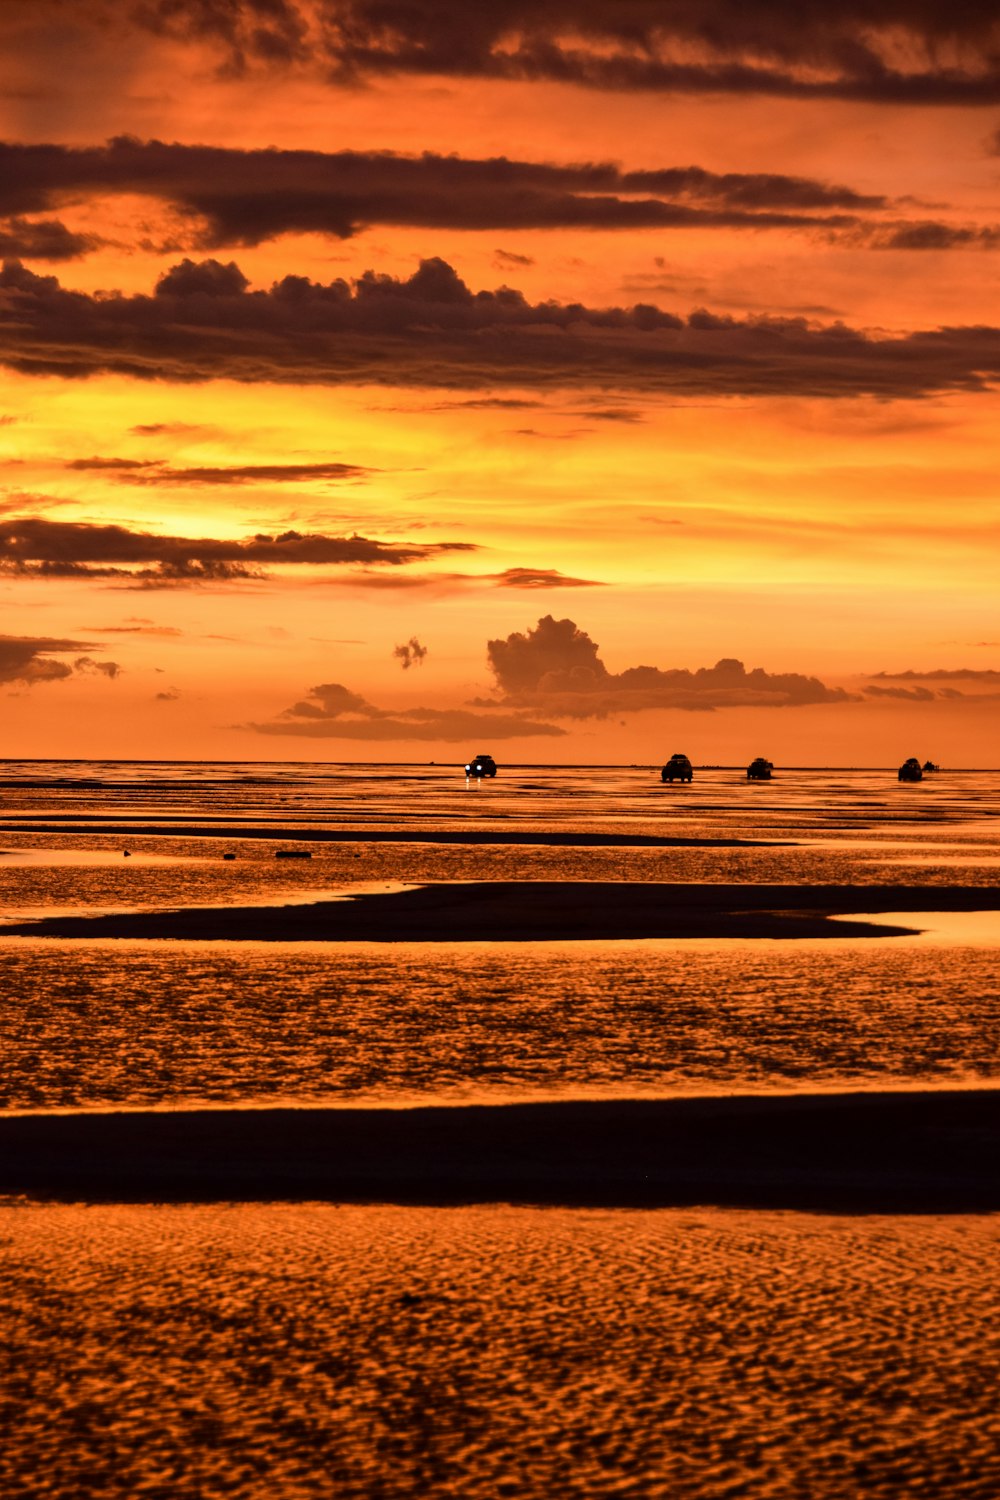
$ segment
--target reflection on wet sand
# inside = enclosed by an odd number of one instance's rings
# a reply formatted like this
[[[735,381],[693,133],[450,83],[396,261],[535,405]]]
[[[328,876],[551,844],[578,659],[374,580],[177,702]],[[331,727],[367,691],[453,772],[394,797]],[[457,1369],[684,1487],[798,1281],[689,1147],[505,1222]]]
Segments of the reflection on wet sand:
[[[946,772],[908,786],[887,771],[791,771],[748,785],[744,766],[665,788],[656,768],[513,768],[470,791],[452,767],[34,765],[0,776],[1,994],[0,1187],[29,1196],[0,1205],[2,1331],[13,1356],[10,1437],[0,1450],[0,1491],[28,1499],[41,1464],[49,1494],[370,1497],[616,1495],[682,1500],[994,1496],[1000,1489],[994,1386],[1000,986],[995,963],[1000,775]]]

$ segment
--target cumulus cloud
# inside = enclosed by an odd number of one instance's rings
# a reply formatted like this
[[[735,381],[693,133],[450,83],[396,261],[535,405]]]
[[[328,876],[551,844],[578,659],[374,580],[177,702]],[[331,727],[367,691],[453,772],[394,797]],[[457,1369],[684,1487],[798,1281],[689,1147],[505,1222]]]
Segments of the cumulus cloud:
[[[782,0],[701,0],[695,5],[649,0],[499,0],[487,6],[472,6],[462,0],[221,0],[78,0],[73,20],[92,22],[95,46],[107,46],[123,25],[141,28],[154,37],[213,49],[220,67],[232,75],[251,69],[312,69],[332,86],[403,75],[554,81],[594,89],[842,99],[880,104],[987,105],[1000,103],[1000,28],[995,7],[979,0],[960,6],[941,0],[844,0],[835,7],[810,0],[790,12]],[[36,0],[35,13],[61,15],[57,0]]]
[[[420,707],[384,711],[340,683],[325,683],[311,688],[307,697],[291,706],[275,720],[241,726],[264,735],[385,742],[400,741],[432,741],[465,742],[485,734],[496,740],[524,737],[562,737],[566,731],[552,724],[540,722],[520,713],[473,712],[467,709],[440,709]]]
[[[76,673],[97,672],[111,678],[118,676],[121,668],[114,662],[98,662],[88,655],[78,656],[71,664],[57,659],[63,655],[95,649],[91,643],[69,639],[0,635],[0,683],[19,683],[31,686],[37,684],[64,680]]]
[[[795,673],[770,673],[759,667],[749,671],[736,659],[722,659],[712,667],[692,670],[638,666],[611,674],[600,657],[597,643],[570,619],[558,620],[547,614],[531,629],[488,642],[487,658],[496,680],[502,706],[536,707],[557,718],[603,718],[613,714],[654,709],[713,710],[732,707],[786,707],[859,701],[841,688],[829,688],[816,678]]]
[[[673,394],[920,397],[944,391],[988,389],[1000,375],[1000,330],[989,326],[947,327],[894,335],[874,335],[839,323],[817,324],[800,317],[730,317],[700,309],[684,317],[649,304],[598,309],[577,304],[531,303],[510,287],[473,293],[445,261],[430,258],[407,280],[367,272],[351,285],[340,279],[326,285],[289,275],[265,291],[237,290],[235,278],[182,292],[169,272],[152,296],[72,292],[12,261],[0,273],[0,361],[22,373],[79,378],[103,371],[150,379],[337,384],[352,383],[477,389],[503,386],[642,391]]]
[[[392,567],[426,561],[448,552],[476,550],[471,543],[418,544],[381,542],[360,536],[334,537],[291,530],[275,535],[261,533],[244,540],[157,535],[120,526],[51,521],[37,517],[0,521],[0,574],[28,577],[112,578],[149,584],[177,585],[265,578],[267,565],[384,565]]]
[[[394,647],[393,656],[400,661],[403,670],[407,670],[412,666],[420,666],[428,654],[428,650],[415,635],[407,642]]]

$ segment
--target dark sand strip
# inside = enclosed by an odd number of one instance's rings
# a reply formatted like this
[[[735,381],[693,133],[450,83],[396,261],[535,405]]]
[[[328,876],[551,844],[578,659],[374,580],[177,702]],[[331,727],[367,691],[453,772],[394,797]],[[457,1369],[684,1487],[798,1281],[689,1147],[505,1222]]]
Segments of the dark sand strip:
[[[950,887],[675,884],[652,882],[544,882],[439,883],[381,893],[368,891],[348,899],[281,906],[213,907],[24,921],[0,928],[0,936],[253,941],[429,941],[436,942],[675,938],[802,938],[887,937],[921,930],[918,915],[910,927],[829,920],[838,913],[867,912],[976,911],[1000,909],[1000,887]]]
[[[0,1192],[79,1200],[122,1201],[314,1200],[422,1203],[511,1202],[569,1205],[713,1205],[843,1212],[980,1212],[1000,1210],[1000,1090],[548,1103],[382,1110],[369,1108],[11,1116],[0,1118]]]
[[[317,828],[314,818],[308,826],[297,827],[293,819],[264,826],[243,826],[238,818],[221,818],[218,823],[195,825],[182,816],[153,825],[140,818],[125,814],[110,823],[104,814],[101,822],[90,821],[87,815],[69,815],[44,824],[18,822],[14,814],[0,820],[0,833],[59,834],[148,837],[216,838],[343,843],[430,843],[434,844],[581,847],[779,848],[796,847],[795,841],[756,840],[736,838],[687,838],[636,834],[542,829],[534,830],[474,827],[446,829],[341,827]]]

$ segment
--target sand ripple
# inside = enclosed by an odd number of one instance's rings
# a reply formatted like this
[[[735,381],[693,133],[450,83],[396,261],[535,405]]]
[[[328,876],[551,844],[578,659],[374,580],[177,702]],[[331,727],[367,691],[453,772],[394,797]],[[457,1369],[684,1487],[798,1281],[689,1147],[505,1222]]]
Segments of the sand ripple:
[[[712,1211],[582,1211],[242,1205],[180,1208],[23,1206],[0,1209],[7,1440],[0,1450],[0,1487],[5,1496],[309,1497],[496,1496],[771,1497],[775,1500],[995,1496],[1000,1490],[1000,1423],[996,1401],[995,1219],[849,1218]]]

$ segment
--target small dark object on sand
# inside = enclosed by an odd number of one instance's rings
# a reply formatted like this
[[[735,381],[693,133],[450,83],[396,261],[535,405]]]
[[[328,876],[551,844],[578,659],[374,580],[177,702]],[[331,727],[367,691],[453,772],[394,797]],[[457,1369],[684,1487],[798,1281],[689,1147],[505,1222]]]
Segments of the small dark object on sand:
[[[277,850],[273,856],[277,859],[312,859],[312,852],[303,850]]]
[[[226,861],[234,861],[236,857],[235,853],[229,852],[223,854],[222,858]]]
[[[127,849],[123,851],[123,858],[127,858],[131,857],[131,852]]]

